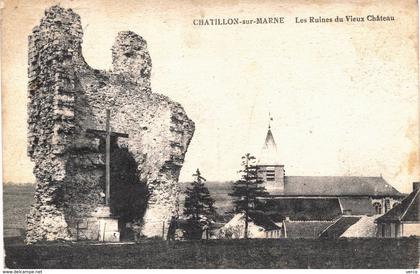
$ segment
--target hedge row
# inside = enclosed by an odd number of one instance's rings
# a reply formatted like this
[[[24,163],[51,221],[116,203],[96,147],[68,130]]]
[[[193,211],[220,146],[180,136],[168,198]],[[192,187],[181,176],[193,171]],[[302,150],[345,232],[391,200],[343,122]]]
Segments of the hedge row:
[[[382,239],[373,238],[369,239],[280,239],[219,240],[178,242],[166,242],[158,240],[146,241],[136,244],[113,244],[99,245],[91,243],[54,243],[26,246],[22,244],[6,244],[6,267],[11,268],[35,268],[39,269],[52,268],[405,268],[417,268],[419,264],[419,250],[420,238]]]

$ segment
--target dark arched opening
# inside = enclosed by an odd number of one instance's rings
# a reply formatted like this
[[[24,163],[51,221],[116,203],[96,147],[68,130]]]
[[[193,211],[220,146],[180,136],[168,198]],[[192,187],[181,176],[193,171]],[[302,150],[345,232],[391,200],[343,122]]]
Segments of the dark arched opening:
[[[135,234],[138,234],[142,220],[146,210],[148,202],[148,191],[146,183],[141,181],[140,180],[138,165],[126,146],[118,146],[114,139],[112,140],[111,145],[110,177],[111,181],[110,188],[110,206],[112,215],[119,218],[119,227],[121,234],[121,240],[133,240],[136,238]],[[105,188],[105,180],[103,185]]]

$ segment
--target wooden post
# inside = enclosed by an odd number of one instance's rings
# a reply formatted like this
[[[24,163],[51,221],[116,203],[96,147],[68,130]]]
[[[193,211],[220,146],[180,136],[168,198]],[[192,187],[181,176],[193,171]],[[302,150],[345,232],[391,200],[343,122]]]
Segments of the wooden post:
[[[104,222],[104,227],[102,236],[102,240],[104,243],[105,239],[106,227],[106,222]]]
[[[105,138],[105,175],[106,179],[105,194],[105,205],[108,206],[110,205],[110,170],[111,136],[114,138],[122,137],[123,138],[127,138],[130,136],[124,133],[112,132],[112,129],[110,125],[110,111],[108,108],[106,111],[106,126],[105,130],[87,129],[86,132],[90,134],[94,134],[101,139]]]
[[[162,234],[162,239],[165,240],[164,233],[165,227],[165,223],[163,220]]]
[[[110,206],[110,139],[111,135],[110,124],[110,111],[108,108],[106,111],[106,202],[106,206]]]

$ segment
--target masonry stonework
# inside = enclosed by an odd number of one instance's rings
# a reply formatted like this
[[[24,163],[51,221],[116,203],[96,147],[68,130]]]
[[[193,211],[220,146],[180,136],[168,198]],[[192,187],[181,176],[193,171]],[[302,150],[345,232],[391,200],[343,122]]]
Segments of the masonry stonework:
[[[189,119],[181,105],[162,95],[152,92],[150,82],[152,63],[147,48],[147,43],[141,36],[129,31],[119,32],[112,49],[113,71],[102,71],[91,68],[83,59],[81,47],[83,33],[79,16],[70,9],[53,6],[47,10],[39,25],[34,28],[29,38],[28,77],[28,155],[34,163],[34,173],[37,185],[35,199],[27,219],[27,243],[43,240],[75,239],[75,220],[91,217],[103,201],[102,197],[104,177],[104,154],[102,141],[87,133],[87,129],[105,129],[106,108],[111,111],[111,125],[113,131],[127,133],[130,138],[118,140],[117,146],[125,146],[137,165],[138,181],[146,184],[149,192],[148,207],[144,216],[141,228],[143,235],[150,236],[162,235],[162,222],[167,222],[178,209],[178,198],[179,194],[178,177],[189,144],[195,129],[194,122]]]

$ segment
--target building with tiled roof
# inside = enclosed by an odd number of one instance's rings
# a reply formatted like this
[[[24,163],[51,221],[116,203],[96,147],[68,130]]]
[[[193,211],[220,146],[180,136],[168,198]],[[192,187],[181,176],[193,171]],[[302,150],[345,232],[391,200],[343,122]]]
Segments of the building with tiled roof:
[[[371,238],[376,237],[376,230],[375,218],[377,218],[377,216],[361,216],[361,217],[356,223],[352,225],[348,228],[346,230],[343,234],[340,235],[340,237],[349,238]]]
[[[342,216],[329,226],[322,231],[319,236],[321,238],[325,238],[334,239],[338,238],[343,234],[353,225],[358,222],[361,218],[362,217],[356,216]]]
[[[389,211],[375,220],[378,225],[377,237],[395,237],[416,236],[420,236],[420,182],[415,182],[417,183],[413,183],[413,191],[404,199],[397,205]]]
[[[294,238],[316,238],[361,237],[373,237],[375,228],[374,219],[384,213],[394,212],[397,216],[401,211],[399,203],[405,196],[393,187],[381,176],[286,176],[284,165],[281,160],[270,124],[261,153],[257,159],[257,164],[259,175],[270,195],[262,200],[263,204],[260,211],[250,214],[250,238],[275,238],[279,237]],[[244,214],[236,214],[219,232],[237,231],[239,236],[243,238]],[[409,210],[405,215],[419,217]],[[394,215],[384,214],[390,218]]]
[[[267,215],[260,211],[253,210],[248,212],[248,238],[281,238],[283,234],[281,226],[278,225],[270,218]],[[227,223],[222,227],[218,229],[215,233],[215,238],[244,238],[245,230],[245,213],[238,213]]]
[[[284,165],[280,160],[275,140],[269,124],[265,141],[261,153],[258,158],[259,175],[264,182],[266,189],[270,194],[272,199],[297,198],[293,203],[302,205],[308,202],[304,199],[313,198],[337,198],[341,207],[341,212],[349,215],[365,215],[382,214],[389,211],[393,207],[405,196],[393,187],[381,176],[374,177],[360,176],[286,176]]]
[[[320,234],[328,227],[334,223],[334,221],[300,221],[286,220],[282,222],[283,226],[283,236],[286,238],[297,238],[314,239],[318,238]]]
[[[351,197],[360,196],[382,197],[384,196],[397,197],[404,196],[385,181],[384,177],[369,177],[347,176],[285,176],[284,183],[284,189],[283,193],[279,193],[273,190],[273,195],[280,194],[278,195],[299,196],[353,196]]]

